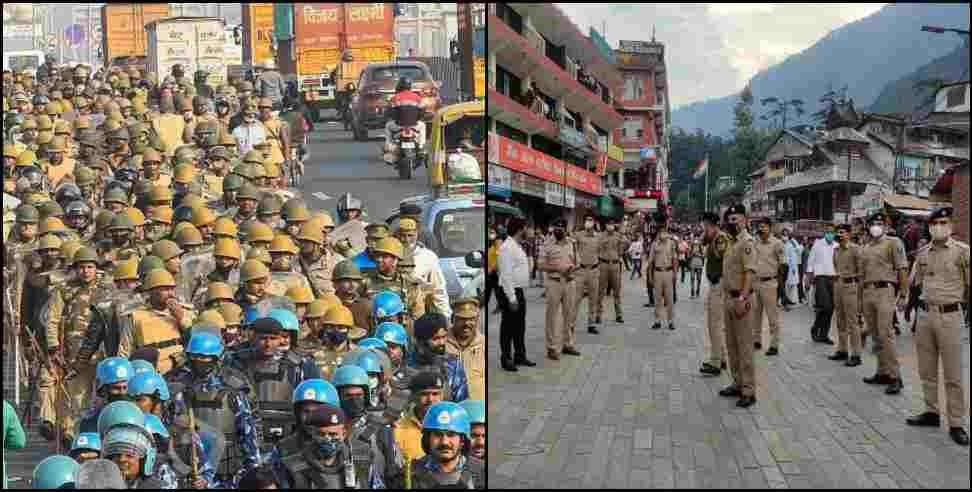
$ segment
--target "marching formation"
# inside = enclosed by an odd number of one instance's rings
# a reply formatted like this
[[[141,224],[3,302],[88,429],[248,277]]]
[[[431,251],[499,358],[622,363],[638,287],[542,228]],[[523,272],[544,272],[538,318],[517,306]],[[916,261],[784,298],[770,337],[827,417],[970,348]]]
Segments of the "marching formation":
[[[74,482],[106,488],[485,488],[485,363],[477,297],[449,297],[437,255],[418,241],[423,211],[416,205],[402,205],[396,225],[365,222],[364,203],[347,193],[339,198],[336,221],[327,211],[311,209],[298,190],[307,156],[306,133],[314,130],[300,100],[285,89],[270,63],[254,82],[239,79],[215,88],[191,82],[178,65],[161,79],[134,67],[91,74],[87,66],[59,70],[50,58],[37,74],[4,72],[4,353],[16,340],[23,349],[17,363],[28,398],[20,421],[36,420],[55,453],[38,464],[32,481],[35,488],[56,488]]]

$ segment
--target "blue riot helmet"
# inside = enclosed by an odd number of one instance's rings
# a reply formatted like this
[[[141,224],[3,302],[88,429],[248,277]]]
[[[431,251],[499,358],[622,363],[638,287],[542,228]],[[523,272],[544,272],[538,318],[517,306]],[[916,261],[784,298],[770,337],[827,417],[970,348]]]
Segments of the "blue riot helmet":
[[[303,416],[312,409],[322,404],[330,404],[336,406],[340,406],[340,398],[337,389],[329,382],[323,379],[318,379],[308,379],[300,383],[294,391],[292,397],[292,401],[294,412],[298,426],[303,420]]]
[[[289,347],[294,348],[298,340],[300,329],[300,322],[295,313],[287,309],[281,308],[272,308],[269,312],[267,316],[274,319],[279,322],[288,336],[289,340]]]
[[[61,455],[55,455],[44,459],[34,468],[32,484],[34,488],[39,490],[50,489],[73,489],[75,482],[75,476],[80,466],[75,460],[67,456]]]
[[[393,318],[398,316],[404,312],[405,307],[399,295],[394,292],[388,290],[384,290],[375,295],[373,302],[373,316],[376,321],[388,318]]]
[[[144,372],[135,376],[129,383],[128,396],[148,414],[160,403],[170,400],[170,393],[168,385],[164,379],[154,371],[150,372]],[[147,396],[151,400],[139,401],[139,399]],[[147,408],[142,405],[148,405]]]
[[[156,372],[155,366],[150,362],[146,360],[139,359],[130,362],[132,366],[134,375],[138,375],[144,372]]]
[[[430,453],[428,442],[428,431],[452,432],[460,434],[464,437],[464,453],[467,448],[471,433],[470,417],[464,408],[458,404],[453,402],[441,402],[433,405],[428,409],[422,423],[422,448],[427,454]]]
[[[169,431],[158,416],[153,414],[147,414],[145,417],[145,429],[154,436],[156,440],[157,448],[160,452],[166,452],[169,448],[169,443],[170,435]]]
[[[370,382],[368,373],[362,368],[355,365],[346,365],[338,368],[334,373],[333,378],[334,385],[338,390],[341,397],[341,407],[350,419],[356,419],[362,416],[366,410],[370,405]],[[341,391],[342,388],[356,386],[361,387],[365,393],[362,397],[354,396],[355,397],[346,396]]]
[[[382,398],[383,378],[384,371],[381,360],[377,352],[372,349],[366,349],[350,363],[361,368],[367,373],[368,381],[368,406],[370,410],[383,409],[384,398]]]
[[[357,344],[359,348],[366,349],[372,349],[381,350],[387,353],[388,347],[385,342],[377,338],[371,337],[360,340]]]
[[[467,413],[469,416],[470,424],[486,424],[486,411],[485,402],[482,400],[466,400],[459,403]]]
[[[137,456],[142,459],[141,473],[146,477],[153,475],[157,453],[154,436],[145,426],[140,426],[121,426],[112,428],[104,435],[102,455],[109,459],[119,454],[127,454]]]
[[[129,426],[144,427],[145,416],[143,411],[132,402],[124,401],[117,401],[109,404],[102,409],[98,418],[98,432],[102,437],[112,428],[119,426]]]
[[[127,399],[127,393],[112,393],[108,390],[107,386],[130,381],[134,374],[133,367],[126,357],[109,357],[99,362],[96,368],[96,391],[99,396],[109,401],[117,401]]]
[[[384,341],[386,344],[394,344],[401,347],[403,354],[408,353],[409,345],[409,337],[404,327],[400,323],[385,322],[377,325],[375,332],[374,337]]]
[[[94,432],[83,432],[76,437],[68,454],[73,459],[78,460],[78,454],[93,452],[99,454],[95,458],[101,455],[101,440],[99,434]]]
[[[185,352],[189,359],[189,364],[194,377],[197,378],[208,378],[217,368],[223,355],[224,349],[222,338],[217,334],[207,331],[196,331],[191,336]],[[196,358],[212,358],[215,360],[199,360]]]

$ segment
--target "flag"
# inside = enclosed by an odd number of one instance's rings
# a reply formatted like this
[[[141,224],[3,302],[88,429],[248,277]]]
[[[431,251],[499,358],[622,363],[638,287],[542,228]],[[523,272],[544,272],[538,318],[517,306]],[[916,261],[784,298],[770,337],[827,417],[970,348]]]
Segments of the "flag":
[[[708,156],[705,157],[707,158],[700,160],[693,174],[693,179],[697,179],[706,173],[708,168],[709,160]]]
[[[608,155],[605,153],[599,153],[597,160],[596,173],[597,175],[602,177],[606,175],[606,171],[608,162]]]

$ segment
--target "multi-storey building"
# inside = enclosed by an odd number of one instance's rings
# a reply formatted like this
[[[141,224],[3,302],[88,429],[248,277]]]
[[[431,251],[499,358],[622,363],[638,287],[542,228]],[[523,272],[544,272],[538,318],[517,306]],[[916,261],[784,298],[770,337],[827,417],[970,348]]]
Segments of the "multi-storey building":
[[[623,214],[621,184],[622,161],[608,157],[616,129],[621,127],[624,118],[615,110],[614,100],[623,86],[623,78],[610,58],[610,51],[597,48],[556,5],[536,3],[489,3],[487,20],[487,79],[490,193],[494,196],[516,205],[540,225],[559,217],[567,218],[571,226],[590,210],[602,216],[618,217]]]
[[[399,57],[449,57],[449,41],[455,39],[457,34],[456,19],[456,3],[401,3],[395,20],[396,38],[399,43]]]

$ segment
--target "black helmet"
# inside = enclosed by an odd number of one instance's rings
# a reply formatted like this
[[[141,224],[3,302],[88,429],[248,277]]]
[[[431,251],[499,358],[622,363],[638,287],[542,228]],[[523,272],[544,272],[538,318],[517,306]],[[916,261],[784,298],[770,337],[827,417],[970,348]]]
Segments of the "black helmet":
[[[127,197],[130,193],[134,183],[130,181],[126,181],[114,179],[105,184],[105,196],[111,189],[120,189]]]
[[[396,92],[400,92],[410,90],[412,89],[412,81],[410,77],[405,76],[400,77],[396,86]]]
[[[134,169],[130,168],[121,168],[115,171],[114,176],[116,180],[129,182],[134,184],[134,182],[138,180],[138,171]]]
[[[173,211],[173,215],[172,220],[173,225],[177,224],[181,222],[192,222],[192,218],[193,212],[191,207],[184,205],[178,207]]]
[[[36,189],[43,184],[44,175],[40,169],[35,166],[30,166],[28,167],[22,167],[23,171],[20,172],[20,177],[26,179],[30,185],[32,189]]]
[[[67,217],[74,216],[81,216],[89,218],[91,214],[91,209],[89,205],[85,202],[80,200],[76,200],[69,203],[65,208],[65,213]]]
[[[50,101],[48,97],[44,95],[35,95],[32,100],[32,104],[35,106],[48,104]]]
[[[68,203],[76,201],[83,200],[83,196],[78,186],[73,183],[66,183],[58,187],[55,193],[55,201],[59,203],[62,207],[67,205]]]

